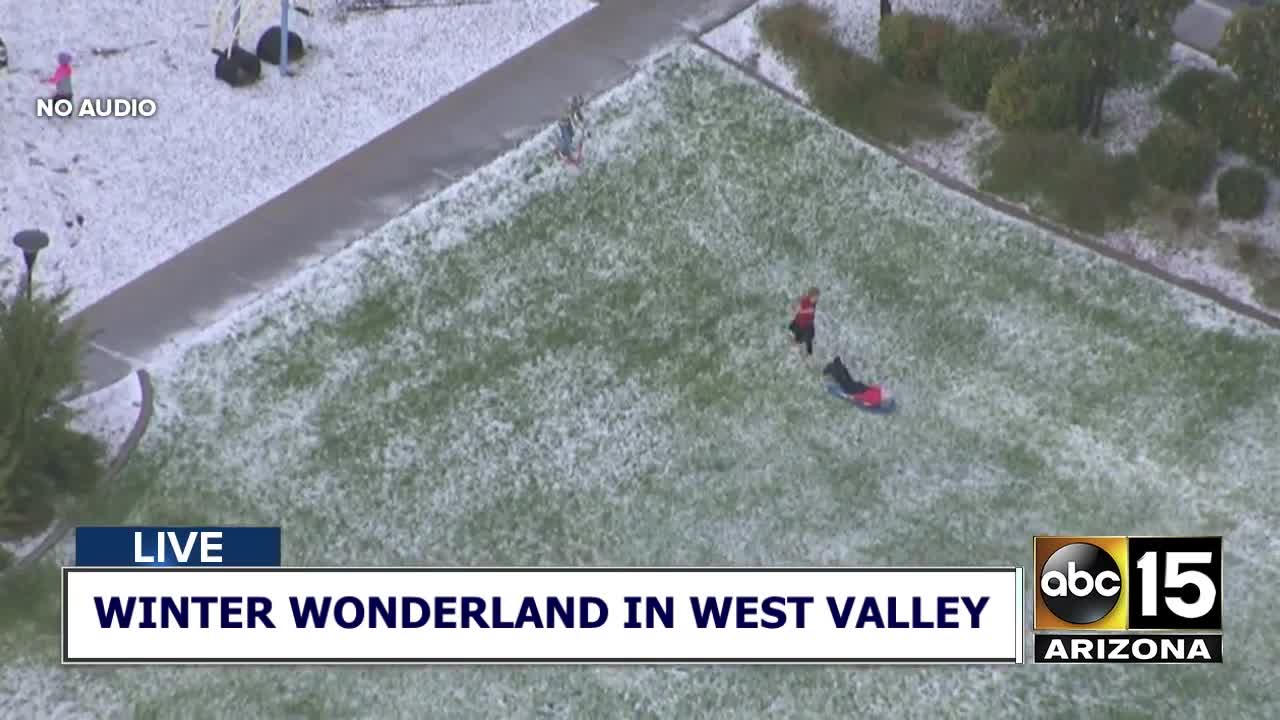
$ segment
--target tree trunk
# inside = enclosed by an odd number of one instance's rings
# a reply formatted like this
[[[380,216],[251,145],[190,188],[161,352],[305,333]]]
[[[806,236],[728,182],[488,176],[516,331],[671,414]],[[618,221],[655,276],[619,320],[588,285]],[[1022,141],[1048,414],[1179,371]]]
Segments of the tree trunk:
[[[1096,138],[1100,137],[1103,115],[1103,107],[1107,90],[1107,83],[1099,83],[1094,90],[1094,98],[1092,104],[1089,131],[1091,137]]]
[[[1079,104],[1077,111],[1076,130],[1078,134],[1084,135],[1088,130],[1092,115],[1092,102],[1095,94],[1094,85],[1094,77],[1091,73],[1088,78],[1086,78],[1084,87],[1079,94],[1078,100]]]
[[[1090,71],[1085,80],[1085,86],[1081,95],[1081,106],[1077,124],[1077,131],[1082,135],[1087,134],[1095,139],[1099,136],[1101,130],[1103,105],[1112,77],[1106,62],[1096,59],[1091,62]]]

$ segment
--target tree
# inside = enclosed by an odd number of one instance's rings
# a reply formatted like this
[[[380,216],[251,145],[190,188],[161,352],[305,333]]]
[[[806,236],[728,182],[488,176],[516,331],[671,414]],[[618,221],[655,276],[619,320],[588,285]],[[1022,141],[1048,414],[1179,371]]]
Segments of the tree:
[[[1240,80],[1261,94],[1272,99],[1280,99],[1280,6],[1269,7],[1240,11],[1235,14],[1225,27],[1219,47],[1218,56],[1221,61],[1231,67]]]
[[[81,364],[85,343],[80,327],[65,327],[61,320],[68,294],[64,293],[49,297],[23,295],[0,307],[0,527],[15,533],[42,530],[42,522],[50,517],[57,501],[69,494],[78,494],[93,486],[101,473],[104,452],[99,441],[70,427],[75,414],[61,402],[81,384]]]
[[[1082,71],[1088,76],[1080,116],[1080,130],[1096,137],[1100,133],[1103,103],[1107,92],[1116,82],[1127,45],[1143,38],[1171,39],[1173,22],[1186,5],[1186,0],[1003,0],[1004,8],[1012,15],[1038,26],[1046,25],[1053,29],[1073,32],[1083,44]]]

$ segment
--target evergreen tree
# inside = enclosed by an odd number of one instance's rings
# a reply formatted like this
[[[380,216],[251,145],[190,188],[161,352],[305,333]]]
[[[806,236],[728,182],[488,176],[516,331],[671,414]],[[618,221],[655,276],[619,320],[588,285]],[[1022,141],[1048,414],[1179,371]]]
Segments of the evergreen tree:
[[[62,402],[82,385],[81,362],[86,345],[81,328],[65,326],[61,319],[66,307],[67,292],[45,298],[33,292],[30,296],[24,293],[0,306],[0,527],[15,532],[40,529],[41,522],[51,516],[57,501],[92,488],[102,473],[104,450],[97,440],[70,427],[75,414]]]

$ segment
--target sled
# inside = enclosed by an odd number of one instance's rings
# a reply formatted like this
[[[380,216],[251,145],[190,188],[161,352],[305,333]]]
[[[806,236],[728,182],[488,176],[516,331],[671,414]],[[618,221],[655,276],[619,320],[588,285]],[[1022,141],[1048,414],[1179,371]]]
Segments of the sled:
[[[893,412],[896,407],[896,399],[892,397],[889,398],[877,406],[873,406],[862,403],[847,395],[839,385],[825,380],[823,384],[828,393],[866,412],[874,414],[888,414]]]

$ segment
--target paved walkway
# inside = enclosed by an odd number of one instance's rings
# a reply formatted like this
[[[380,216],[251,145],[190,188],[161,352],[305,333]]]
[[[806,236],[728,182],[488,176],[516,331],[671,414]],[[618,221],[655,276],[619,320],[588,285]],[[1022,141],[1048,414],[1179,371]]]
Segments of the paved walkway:
[[[307,266],[344,248],[555,122],[572,94],[596,95],[624,81],[644,59],[673,42],[696,37],[749,6],[753,0],[605,0],[597,7],[335,163],[77,314],[94,341],[85,363],[87,391],[103,388],[129,375],[140,361],[181,333],[205,327]]]

